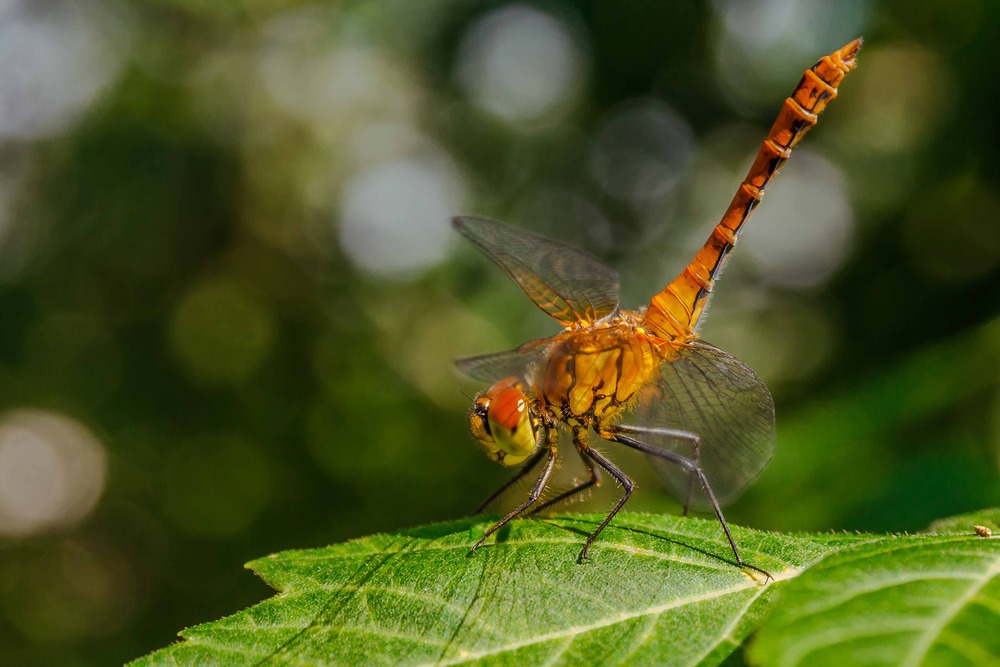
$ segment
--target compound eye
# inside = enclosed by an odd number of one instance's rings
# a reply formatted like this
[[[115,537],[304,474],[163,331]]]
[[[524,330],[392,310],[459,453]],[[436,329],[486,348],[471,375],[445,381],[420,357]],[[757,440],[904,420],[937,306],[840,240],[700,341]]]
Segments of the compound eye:
[[[536,428],[537,424],[532,412],[532,402],[517,379],[512,377],[496,383],[476,399],[469,414],[469,422],[473,437],[492,459],[506,466],[517,465],[526,460],[539,444],[539,438]]]
[[[514,378],[508,378],[497,383],[487,391],[483,398],[488,400],[488,417],[490,432],[498,449],[504,454],[499,461],[505,465],[515,465],[526,459],[536,448],[539,443],[531,412],[531,404],[521,384]]]
[[[488,409],[489,421],[511,432],[515,432],[524,418],[527,407],[527,402],[523,392],[513,387],[508,387],[501,390],[493,396]]]

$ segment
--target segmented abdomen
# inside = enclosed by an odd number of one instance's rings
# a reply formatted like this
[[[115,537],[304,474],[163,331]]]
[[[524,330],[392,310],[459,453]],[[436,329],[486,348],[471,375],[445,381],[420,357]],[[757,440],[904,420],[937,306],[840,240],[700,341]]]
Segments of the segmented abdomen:
[[[787,98],[745,179],[722,219],[691,263],[662,291],[652,298],[643,323],[665,339],[686,339],[693,338],[695,328],[712,291],[715,280],[742,229],[761,200],[765,189],[790,155],[792,149],[816,122],[818,116],[837,95],[837,87],[845,76],[856,67],[856,57],[862,43],[860,38],[820,60],[816,65],[806,71],[791,96]]]

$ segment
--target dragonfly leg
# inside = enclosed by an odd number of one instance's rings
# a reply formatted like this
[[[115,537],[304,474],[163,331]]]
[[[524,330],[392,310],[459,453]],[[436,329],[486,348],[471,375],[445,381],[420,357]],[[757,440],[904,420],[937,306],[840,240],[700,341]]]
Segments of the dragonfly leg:
[[[704,473],[698,465],[685,457],[626,435],[620,431],[638,433],[644,430],[634,427],[612,427],[609,434],[611,440],[650,455],[657,457],[674,464],[687,471],[698,479],[712,506],[715,514],[722,527],[729,544],[733,552],[737,565],[759,572],[768,578],[773,579],[772,575],[766,571],[747,563],[740,554],[738,548],[718,502]],[[654,433],[663,429],[648,429],[647,432]]]
[[[689,480],[687,492],[683,510],[682,516],[686,517],[688,516],[696,479],[697,475],[692,471],[689,476]],[[693,451],[692,462],[696,469],[700,469],[700,437],[695,436],[693,443]]]
[[[526,476],[544,457],[547,452],[545,448],[540,448],[538,452],[531,457],[514,476],[488,497],[477,507],[472,515],[479,515],[500,496]]]
[[[655,435],[674,439],[691,441],[693,452],[691,461],[693,465],[690,469],[688,487],[683,509],[683,516],[688,516],[696,481],[698,477],[697,471],[700,470],[700,436],[692,432],[677,429],[636,427],[625,425],[616,425],[608,430],[613,434]],[[615,440],[614,435],[604,434],[608,439]]]
[[[516,508],[487,530],[472,548],[469,555],[473,555],[484,542],[491,535],[532,506],[539,498],[544,489],[555,466],[557,458],[557,447],[552,443],[547,450],[548,458],[541,472],[526,501]]]
[[[531,511],[532,515],[540,512],[575,495],[595,486],[599,486],[601,482],[601,476],[599,471],[592,460],[586,456],[578,444],[576,450],[587,469],[589,476],[587,480],[545,502]]]
[[[635,484],[630,478],[608,459],[582,442],[577,445],[582,451],[621,483],[624,489],[623,495],[598,527],[587,539],[579,557],[579,563],[588,561],[590,547],[599,535],[628,501],[634,490]]]

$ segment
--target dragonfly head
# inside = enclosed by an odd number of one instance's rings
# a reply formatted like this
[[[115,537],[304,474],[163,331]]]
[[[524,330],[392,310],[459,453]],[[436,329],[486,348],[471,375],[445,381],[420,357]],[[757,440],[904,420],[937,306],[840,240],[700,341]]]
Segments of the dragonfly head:
[[[471,429],[473,436],[489,457],[505,466],[518,465],[530,456],[538,446],[538,420],[531,408],[532,403],[520,382],[513,378],[508,378],[498,382],[476,398],[469,415]]]

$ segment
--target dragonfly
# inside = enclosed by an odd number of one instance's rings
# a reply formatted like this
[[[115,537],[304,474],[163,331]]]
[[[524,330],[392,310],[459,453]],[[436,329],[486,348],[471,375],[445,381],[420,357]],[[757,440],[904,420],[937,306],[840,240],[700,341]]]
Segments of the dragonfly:
[[[468,417],[473,438],[491,459],[505,466],[522,466],[513,478],[480,505],[477,514],[491,505],[499,496],[540,466],[540,471],[526,499],[487,530],[470,551],[474,554],[493,533],[523,513],[541,511],[600,484],[604,472],[618,481],[624,493],[585,542],[578,561],[587,562],[592,544],[631,498],[636,485],[613,461],[591,444],[591,435],[645,453],[667,488],[683,505],[684,516],[692,509],[714,512],[738,566],[769,574],[744,561],[721,509],[761,473],[773,455],[776,441],[774,403],[767,386],[750,367],[728,353],[698,338],[697,330],[723,266],[770,182],[837,92],[842,79],[854,68],[863,41],[859,38],[819,60],[804,76],[784,104],[730,205],[694,259],[644,307],[631,311],[620,307],[618,273],[584,250],[494,220],[469,216],[453,217],[453,227],[502,268],[536,305],[564,327],[558,334],[528,342],[513,350],[462,359],[455,364],[465,375],[491,385],[475,398]],[[565,492],[541,502],[558,460],[560,433],[568,433],[587,476]]]

